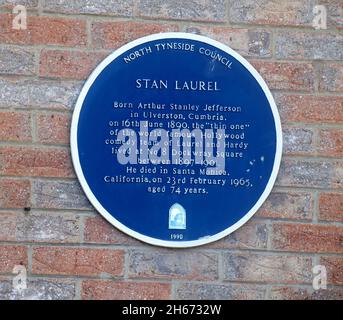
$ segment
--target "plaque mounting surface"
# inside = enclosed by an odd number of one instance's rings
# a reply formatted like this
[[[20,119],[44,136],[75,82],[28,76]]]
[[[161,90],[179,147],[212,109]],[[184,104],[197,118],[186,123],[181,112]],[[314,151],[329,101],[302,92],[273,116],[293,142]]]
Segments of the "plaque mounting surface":
[[[274,100],[265,82],[254,68],[242,57],[224,44],[202,36],[185,33],[162,33],[144,37],[124,45],[101,62],[86,82],[78,98],[73,115],[71,130],[71,150],[74,167],[80,183],[87,197],[99,213],[117,228],[133,237],[150,244],[168,247],[191,247],[213,242],[233,232],[249,220],[267,198],[275,182],[280,165],[282,150],[282,135],[280,119]],[[190,146],[186,140],[176,134],[190,132]],[[177,152],[187,151],[188,146],[190,152],[187,157]]]

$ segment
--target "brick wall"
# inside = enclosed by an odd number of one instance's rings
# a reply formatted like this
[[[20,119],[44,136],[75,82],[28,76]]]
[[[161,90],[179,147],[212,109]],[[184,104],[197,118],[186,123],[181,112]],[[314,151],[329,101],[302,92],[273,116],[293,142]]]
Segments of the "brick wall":
[[[343,6],[341,0],[274,1],[270,0],[88,0],[87,5],[81,0],[0,0],[0,298],[73,299],[156,299],[197,299],[201,298],[216,299],[343,299]],[[264,77],[275,97],[282,120],[284,135],[284,155],[277,183],[265,204],[247,224],[223,240],[198,248],[182,250],[159,249],[139,242],[117,231],[96,213],[80,189],[70,160],[69,131],[72,110],[83,82],[99,62],[114,49],[141,36],[162,31],[187,31],[209,36],[227,44],[247,58]],[[24,4],[28,9],[27,30],[12,30],[12,4]],[[328,290],[315,291],[312,287],[312,267],[319,264],[325,265],[328,272]],[[21,292],[12,288],[13,266],[23,264],[28,271],[28,288]],[[315,4],[325,4],[328,13],[327,30],[315,30],[312,25]]]

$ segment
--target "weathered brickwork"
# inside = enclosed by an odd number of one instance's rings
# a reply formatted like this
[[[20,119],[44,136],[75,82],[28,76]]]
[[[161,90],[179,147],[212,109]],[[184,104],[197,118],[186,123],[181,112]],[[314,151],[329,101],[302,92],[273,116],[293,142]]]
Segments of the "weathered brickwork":
[[[86,3],[82,0],[0,0],[0,299],[338,299],[343,300],[343,13],[342,0],[275,1],[271,0],[91,0]],[[177,250],[152,247],[121,233],[96,213],[84,194],[75,176],[70,156],[69,135],[72,111],[83,83],[99,62],[111,52],[127,42],[148,34],[179,31],[204,35],[225,43],[245,57],[260,73],[272,91],[281,116],[284,148],[282,164],[276,184],[270,196],[253,218],[236,232],[217,242],[198,248]],[[12,287],[13,268],[18,265],[26,266],[28,276],[27,289],[21,292]],[[327,270],[328,289],[315,290],[312,286],[313,276],[312,267],[323,264]],[[14,30],[12,24],[14,16],[12,9],[17,3],[27,7],[27,30]],[[324,5],[327,12],[327,29],[316,30],[313,26],[316,5]]]

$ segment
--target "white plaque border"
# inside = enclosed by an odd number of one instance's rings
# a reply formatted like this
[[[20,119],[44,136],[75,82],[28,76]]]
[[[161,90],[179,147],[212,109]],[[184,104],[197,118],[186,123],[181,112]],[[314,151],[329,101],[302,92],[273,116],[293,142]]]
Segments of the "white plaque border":
[[[91,74],[85,83],[77,100],[72,117],[71,132],[70,138],[72,161],[79,181],[84,192],[91,203],[100,214],[111,224],[123,232],[137,239],[150,244],[158,246],[174,248],[183,248],[199,246],[216,241],[232,233],[246,223],[256,212],[268,197],[276,180],[280,166],[282,154],[282,133],[280,117],[273,97],[267,85],[263,79],[253,66],[243,57],[229,47],[217,41],[204,36],[189,33],[177,32],[167,32],[146,36],[133,41],[123,46],[116,50],[101,62]],[[127,227],[112,216],[101,204],[97,199],[91,190],[85,178],[81,167],[78,153],[77,132],[79,117],[84,100],[89,90],[101,72],[114,60],[125,52],[139,45],[156,40],[168,39],[170,38],[176,38],[193,40],[202,42],[217,47],[235,58],[252,74],[263,90],[270,105],[274,119],[276,132],[276,151],[274,163],[271,175],[264,191],[254,206],[237,222],[228,228],[217,234],[190,241],[170,241],[162,240],[146,236],[135,231]]]

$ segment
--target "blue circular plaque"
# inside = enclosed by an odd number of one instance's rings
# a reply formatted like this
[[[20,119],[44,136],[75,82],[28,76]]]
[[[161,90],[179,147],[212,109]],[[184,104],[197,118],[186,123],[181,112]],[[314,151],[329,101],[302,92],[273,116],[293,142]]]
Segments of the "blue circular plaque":
[[[109,222],[122,231],[144,242],[167,247],[190,247],[213,242],[233,232],[249,220],[267,198],[275,182],[281,159],[282,141],[280,118],[273,98],[265,82],[253,67],[243,58],[227,46],[203,36],[183,33],[162,33],[141,38],[121,47],[104,60],[94,71],[85,84],[77,101],[72,121],[71,136],[72,157],[77,176],[84,191],[91,203]]]

